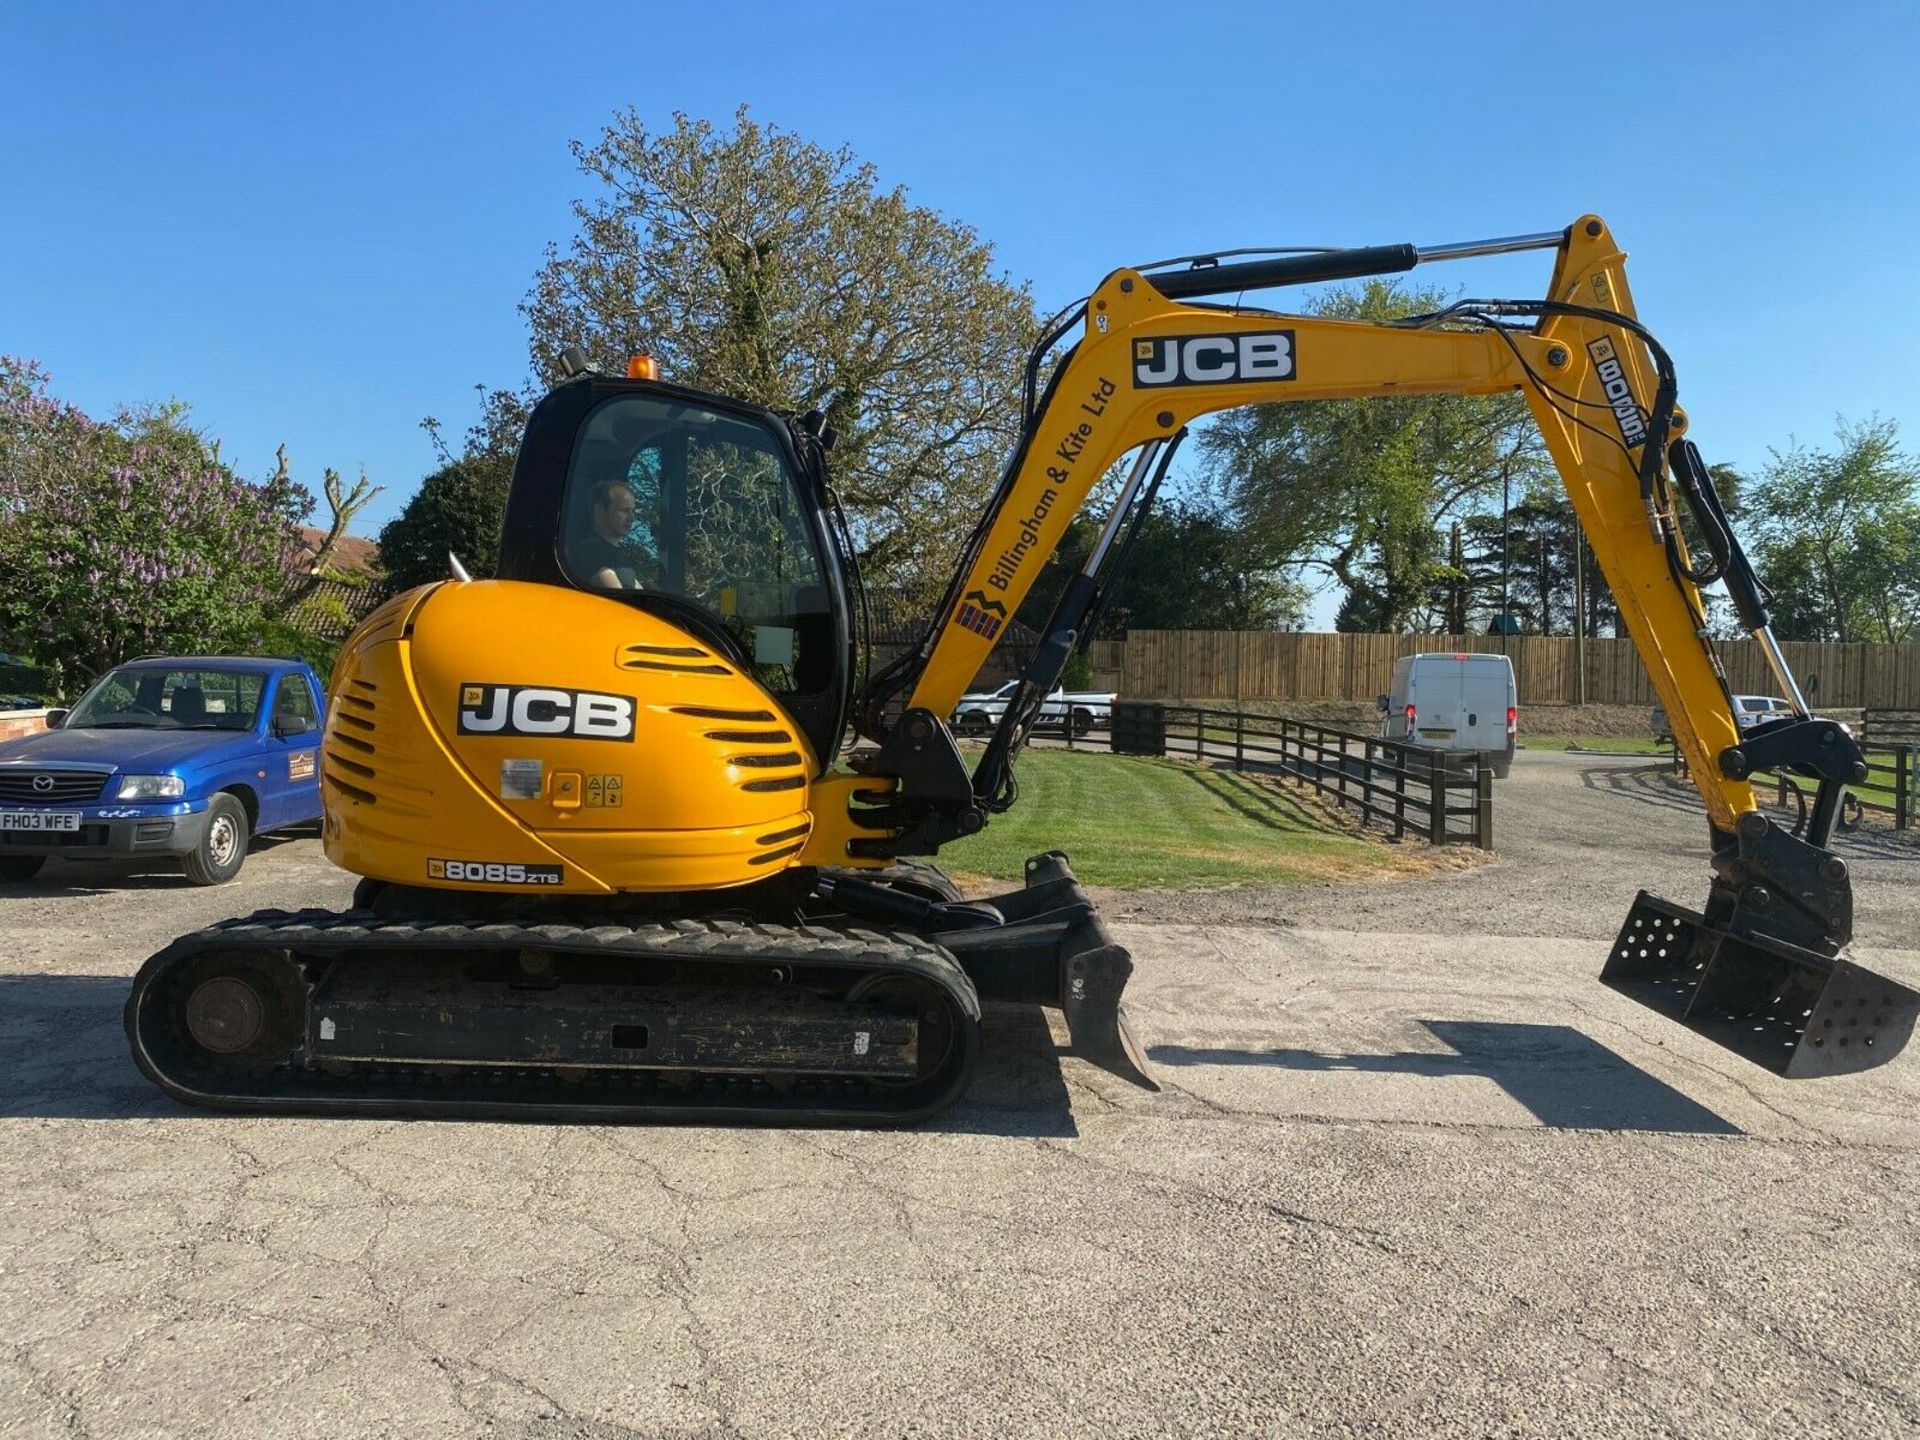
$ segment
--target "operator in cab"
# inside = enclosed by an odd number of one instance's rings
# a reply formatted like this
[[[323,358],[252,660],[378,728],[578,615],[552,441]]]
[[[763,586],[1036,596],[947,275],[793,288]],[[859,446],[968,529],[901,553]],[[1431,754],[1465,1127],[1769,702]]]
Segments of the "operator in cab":
[[[590,488],[590,531],[571,545],[568,557],[572,571],[583,583],[602,589],[641,589],[643,584],[638,573],[639,557],[629,538],[636,510],[634,490],[623,481],[603,481]]]

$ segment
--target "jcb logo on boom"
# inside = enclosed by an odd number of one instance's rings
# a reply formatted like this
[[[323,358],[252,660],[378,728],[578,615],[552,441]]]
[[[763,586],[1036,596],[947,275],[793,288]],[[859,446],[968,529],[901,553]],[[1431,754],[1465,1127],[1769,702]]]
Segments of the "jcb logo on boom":
[[[466,683],[461,686],[457,729],[463,735],[560,736],[579,739],[630,741],[635,736],[635,697],[551,687]]]
[[[1134,343],[1134,382],[1137,388],[1294,380],[1294,331],[1287,330],[1256,334],[1171,336],[1139,340]]]
[[[1646,424],[1611,339],[1602,335],[1587,344],[1587,349],[1594,363],[1608,406],[1612,410],[1625,443],[1629,446],[1643,445],[1647,438]]]

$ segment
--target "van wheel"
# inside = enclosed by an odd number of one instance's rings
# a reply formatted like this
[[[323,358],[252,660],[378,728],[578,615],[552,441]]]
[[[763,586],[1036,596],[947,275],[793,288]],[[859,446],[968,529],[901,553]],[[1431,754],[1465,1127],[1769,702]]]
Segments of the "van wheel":
[[[1093,714],[1088,710],[1077,708],[1071,711],[1069,722],[1070,733],[1073,738],[1085,737],[1093,728]]]
[[[43,866],[47,857],[34,855],[0,857],[0,882],[21,883],[29,881],[35,877]]]
[[[245,861],[249,838],[249,828],[245,809],[234,796],[225,793],[214,796],[209,808],[209,821],[198,846],[183,857],[183,867],[188,880],[197,885],[215,885],[224,883],[238,874]]]
[[[1496,779],[1503,780],[1509,777],[1511,766],[1511,759],[1507,757],[1501,757],[1494,761],[1492,767],[1493,774]]]

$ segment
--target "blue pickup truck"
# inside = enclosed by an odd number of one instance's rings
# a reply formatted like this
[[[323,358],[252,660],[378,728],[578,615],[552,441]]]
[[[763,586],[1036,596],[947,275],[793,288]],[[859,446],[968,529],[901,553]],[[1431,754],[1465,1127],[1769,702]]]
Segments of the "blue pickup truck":
[[[211,885],[229,880],[242,869],[251,835],[314,821],[319,817],[318,748],[325,693],[316,672],[298,660],[219,657],[141,659],[107,671],[68,711],[52,711],[49,731],[0,744],[0,882],[31,880],[50,855],[74,859],[124,859],[155,855],[178,856],[190,881]]]

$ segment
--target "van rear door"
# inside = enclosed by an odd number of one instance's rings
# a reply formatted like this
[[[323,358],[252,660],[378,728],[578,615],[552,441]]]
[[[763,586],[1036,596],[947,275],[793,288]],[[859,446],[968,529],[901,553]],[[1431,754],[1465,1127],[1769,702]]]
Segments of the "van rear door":
[[[1410,693],[1415,709],[1416,739],[1441,743],[1451,749],[1465,718],[1462,708],[1464,668],[1455,657],[1446,655],[1423,655],[1414,658]]]
[[[1492,752],[1505,749],[1507,743],[1506,714],[1509,703],[1508,686],[1509,669],[1502,656],[1477,656],[1465,657],[1458,668],[1461,676],[1460,733],[1458,748]]]

